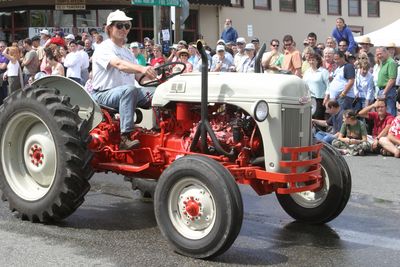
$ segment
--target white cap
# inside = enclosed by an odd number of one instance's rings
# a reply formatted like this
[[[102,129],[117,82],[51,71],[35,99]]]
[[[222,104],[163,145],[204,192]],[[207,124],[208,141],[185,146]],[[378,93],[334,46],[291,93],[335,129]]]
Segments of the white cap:
[[[75,40],[75,38],[73,34],[69,34],[64,38],[66,39]]]
[[[225,51],[225,47],[222,45],[217,45],[216,48],[217,53],[219,51]]]
[[[220,39],[217,41],[217,45],[218,44],[222,42],[224,45],[225,43],[226,42],[222,39]]]
[[[255,47],[253,43],[247,43],[244,49],[245,50],[255,50]]]
[[[130,44],[130,48],[139,48],[139,43],[137,42],[133,42]]]
[[[126,16],[126,15],[123,11],[117,10],[115,11],[110,13],[107,18],[107,22],[106,24],[107,26],[111,25],[113,21],[129,21],[133,19],[131,18]]]
[[[238,39],[237,37],[236,43],[244,43],[245,45],[246,41],[245,38],[241,37],[239,37]]]
[[[50,36],[50,34],[48,30],[46,29],[44,29],[40,31],[40,34],[42,34]]]

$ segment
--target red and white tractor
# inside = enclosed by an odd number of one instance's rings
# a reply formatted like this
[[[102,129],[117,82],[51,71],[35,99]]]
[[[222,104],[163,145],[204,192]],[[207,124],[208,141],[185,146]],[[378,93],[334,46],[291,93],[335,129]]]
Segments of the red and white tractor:
[[[0,109],[0,189],[11,210],[21,218],[36,222],[49,222],[66,218],[80,206],[90,188],[89,181],[94,172],[112,172],[123,175],[133,182],[138,178],[157,181],[154,196],[155,217],[162,233],[177,253],[196,258],[209,258],[221,254],[233,244],[241,228],[243,216],[242,198],[237,184],[250,185],[258,195],[275,193],[282,208],[295,219],[306,223],[317,224],[329,222],[339,215],[345,207],[351,193],[351,175],[343,157],[328,145],[313,143],[311,129],[311,100],[309,90],[303,81],[294,75],[255,73],[207,73],[207,58],[200,42],[198,46],[204,62],[202,72],[176,75],[163,71],[161,79],[151,84],[157,84],[150,109],[136,111],[136,127],[132,138],[140,140],[140,147],[132,150],[119,150],[120,131],[117,111],[97,104],[81,86],[67,78],[50,76],[38,80],[30,87],[16,92],[6,99]]]

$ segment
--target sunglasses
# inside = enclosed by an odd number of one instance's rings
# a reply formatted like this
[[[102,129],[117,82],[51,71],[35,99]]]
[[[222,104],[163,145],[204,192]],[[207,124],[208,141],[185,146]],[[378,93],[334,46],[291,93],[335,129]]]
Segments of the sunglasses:
[[[131,28],[131,24],[129,23],[125,23],[119,22],[114,24],[118,30],[121,30],[124,26],[126,30],[129,30]]]
[[[272,47],[279,47],[279,45],[272,45]]]

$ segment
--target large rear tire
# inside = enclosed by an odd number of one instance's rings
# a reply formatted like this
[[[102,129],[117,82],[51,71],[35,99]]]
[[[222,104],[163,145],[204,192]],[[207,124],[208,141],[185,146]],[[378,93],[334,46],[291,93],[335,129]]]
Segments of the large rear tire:
[[[323,187],[318,191],[309,191],[287,195],[285,194],[277,194],[277,199],[282,207],[290,216],[299,221],[314,224],[320,224],[328,222],[337,217],[344,209],[349,199],[351,192],[351,175],[347,164],[341,155],[330,145],[325,145],[321,150],[322,161],[321,161],[323,181]]]
[[[175,251],[184,255],[195,258],[209,258],[214,257],[224,252],[232,245],[241,229],[243,217],[243,207],[241,195],[237,185],[230,172],[217,162],[209,158],[201,156],[186,156],[177,160],[163,172],[157,184],[154,198],[155,214],[159,227]]]
[[[84,200],[84,196],[90,188],[88,180],[93,173],[90,166],[91,153],[88,152],[84,134],[80,133],[78,127],[82,122],[78,115],[78,109],[71,107],[68,97],[61,97],[56,89],[40,87],[32,87],[16,92],[6,99],[4,104],[0,109],[0,187],[3,193],[3,199],[9,201],[9,208],[17,213],[18,217],[32,221],[39,221],[43,222],[63,219],[75,211]]]

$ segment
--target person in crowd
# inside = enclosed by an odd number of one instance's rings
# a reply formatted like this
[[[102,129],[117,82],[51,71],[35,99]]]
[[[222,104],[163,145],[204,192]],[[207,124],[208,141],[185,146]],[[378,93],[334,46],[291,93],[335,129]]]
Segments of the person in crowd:
[[[3,79],[4,74],[7,70],[7,66],[9,62],[9,60],[3,54],[3,53],[6,48],[6,44],[4,41],[0,41],[0,105],[2,105],[4,99],[6,98],[7,94],[7,84],[6,80],[8,79]]]
[[[254,45],[255,49],[255,54],[257,54],[258,50],[259,52],[260,46],[260,41],[258,37],[254,37],[251,39],[251,43]]]
[[[343,114],[343,123],[340,130],[338,138],[332,141],[332,145],[338,149],[343,154],[349,154],[353,156],[359,155],[360,156],[365,155],[370,149],[370,145],[367,139],[367,132],[365,124],[361,121],[357,119],[355,112],[351,110],[346,110]]]
[[[378,94],[378,98],[385,98],[386,100],[388,112],[395,116],[396,116],[396,95],[397,93],[395,84],[397,75],[397,64],[390,55],[385,47],[378,47],[375,52],[377,57],[381,63],[380,68],[378,75],[377,86],[379,89]]]
[[[374,54],[370,51],[373,46],[374,46],[371,42],[370,38],[366,36],[362,38],[359,43],[358,43],[360,47],[359,54],[364,53],[366,53],[369,60],[369,62],[371,65],[372,66],[375,64],[374,59]]]
[[[148,65],[150,65],[152,59],[156,58],[155,57],[153,50],[154,50],[154,41],[150,39],[149,39],[144,42],[145,50],[145,56],[147,64]]]
[[[301,70],[302,76],[310,67],[310,65],[308,61],[311,55],[315,54],[314,49],[310,46],[308,46],[304,48],[302,55],[303,60]]]
[[[154,57],[151,61],[150,64],[151,66],[156,67],[160,66],[161,65],[165,64],[166,60],[162,52],[162,46],[159,44],[155,44],[153,49]]]
[[[313,53],[309,55],[308,61],[310,68],[304,73],[303,79],[307,84],[311,92],[311,96],[315,98],[317,103],[316,110],[313,116],[314,119],[323,120],[325,116],[325,107],[323,103],[326,92],[329,85],[329,72],[322,67],[322,60],[319,54]]]
[[[338,51],[334,53],[334,58],[336,65],[337,63],[337,68],[334,73],[334,77],[331,82],[324,101],[326,104],[330,100],[337,100],[339,104],[343,110],[352,109],[352,104],[354,100],[354,92],[353,88],[355,77],[355,69],[353,65],[346,62],[344,53]]]
[[[45,48],[45,52],[46,56],[45,56],[47,63],[48,68],[52,69],[51,70],[51,75],[65,76],[65,73],[63,65],[59,62],[54,52],[51,48]]]
[[[229,42],[227,43],[226,44],[225,49],[228,54],[229,52],[232,56],[233,58],[235,54],[234,53],[232,48],[234,44],[237,44],[233,42]]]
[[[50,41],[51,36],[48,30],[46,29],[44,29],[39,32],[40,34],[40,45],[41,47],[45,47],[48,41],[49,43]]]
[[[262,57],[261,63],[266,73],[276,73],[281,69],[283,60],[283,54],[279,52],[279,48],[280,44],[278,39],[272,39],[270,42],[270,51],[264,53]]]
[[[93,38],[93,42],[92,45],[95,50],[96,48],[96,47],[102,43],[104,39],[102,35],[97,33],[96,33]]]
[[[3,55],[9,60],[9,62],[7,66],[7,71],[3,78],[7,77],[8,83],[8,90],[7,94],[10,95],[17,90],[21,88],[22,88],[22,83],[21,85],[22,78],[19,61],[20,57],[20,53],[18,48],[14,47],[8,47],[3,51]]]
[[[341,128],[343,121],[343,113],[344,111],[340,109],[338,102],[334,100],[330,100],[326,106],[326,112],[330,115],[328,119],[325,120],[313,119],[312,120],[313,125],[323,127],[324,129],[319,131],[315,133],[314,138],[319,141],[331,144],[333,140],[334,140],[339,136],[339,132]],[[324,130],[330,128],[327,132]]]
[[[370,64],[366,61],[361,61],[359,64],[359,68],[357,69],[356,74],[354,85],[354,91],[355,99],[353,103],[353,110],[360,110],[371,104],[374,100],[375,90],[374,82],[373,81],[373,77],[370,71]]]
[[[347,58],[350,54],[351,55],[347,50],[348,48],[348,44],[346,40],[341,40],[338,44],[338,51],[340,51],[345,54],[345,58],[347,62]]]
[[[28,38],[27,38],[23,40],[23,45],[26,52],[21,64],[21,67],[23,67],[23,75],[24,85],[28,84],[29,79],[35,75],[39,70],[39,59],[37,54],[32,48],[32,40]]]
[[[236,42],[238,49],[238,53],[234,55],[234,64],[236,68],[236,71],[239,72],[240,70],[240,68],[243,62],[247,56],[246,57],[245,50],[246,42],[245,38],[241,37],[239,37],[236,41]]]
[[[177,55],[179,59],[179,62],[181,62],[185,64],[186,66],[184,73],[192,72],[193,70],[193,65],[188,61],[189,57],[189,52],[187,49],[183,48],[177,52]],[[181,65],[177,65],[173,68],[173,72],[180,72],[182,67]]]
[[[212,58],[211,72],[227,72],[233,70],[235,67],[232,60],[228,57],[226,57],[225,49],[223,45],[217,45],[216,49],[216,53]]]
[[[90,34],[86,32],[82,32],[81,36],[81,40],[84,42],[88,39],[92,41],[93,44],[93,40],[92,40],[90,35],[88,35]]]
[[[236,55],[238,52],[238,47],[237,43],[233,43],[235,44],[232,44],[231,48],[233,52],[232,56],[233,55]]]
[[[224,40],[225,43],[230,42],[230,41],[235,42],[238,37],[238,33],[237,32],[232,26],[232,20],[229,18],[228,17],[225,21],[224,25],[224,29],[222,33],[220,38]]]
[[[69,43],[74,40],[75,40],[75,36],[72,34],[68,34],[65,38],[66,45],[69,46]]]
[[[82,63],[82,58],[80,54],[78,53],[78,49],[76,41],[72,40],[69,44],[69,52],[66,56],[64,63],[64,67],[68,68],[67,69],[66,76],[67,77],[77,82],[77,83],[81,83],[82,81],[81,77]]]
[[[321,52],[321,56],[323,56],[323,52],[325,48],[325,44],[323,43],[317,43],[317,46],[316,46]]]
[[[92,58],[94,51],[94,49],[92,47],[92,42],[89,40],[85,40],[84,45],[84,50],[87,54],[89,58],[89,66],[88,71],[90,72],[92,68]]]
[[[334,49],[330,47],[326,47],[323,51],[323,67],[328,70],[329,76],[329,82],[331,82],[333,78],[334,71],[336,70],[337,66],[334,60],[335,49]]]
[[[181,49],[187,49],[188,47],[188,45],[186,41],[185,40],[181,40],[178,42],[178,46],[177,50],[179,51]]]
[[[389,42],[386,46],[386,48],[390,56],[390,57],[394,59],[396,55],[396,52],[397,48],[395,43],[393,42]]]
[[[90,28],[88,31],[89,35],[91,36],[92,40],[95,40],[95,36],[99,34],[95,28]]]
[[[199,53],[198,52],[197,47],[195,42],[191,42],[188,47],[189,57],[188,61],[192,64],[193,67],[199,64],[198,63],[198,62],[200,59],[201,58]]]
[[[325,42],[326,47],[328,47],[336,50],[337,43],[336,43],[335,39],[331,36],[327,37],[327,38]]]
[[[246,56],[247,57],[243,60],[241,66],[240,64],[239,72],[252,73],[254,73],[255,63],[255,47],[253,43],[247,43],[244,49]]]
[[[308,39],[306,39],[308,38],[304,39],[303,44],[304,49],[305,48],[309,46]]]
[[[88,55],[84,50],[84,42],[81,40],[80,40],[76,42],[77,46],[77,52],[81,58],[81,85],[85,85],[85,84],[89,77],[89,73],[90,59]]]
[[[166,61],[166,62],[171,63],[169,62],[174,62],[178,61],[177,53],[178,49],[178,44],[172,44],[174,45],[170,46],[170,53]]]
[[[31,38],[32,42],[32,49],[37,53],[39,61],[39,65],[41,63],[44,57],[44,48],[40,46],[40,36],[35,36]]]
[[[310,32],[307,36],[308,46],[314,50],[314,53],[316,53],[322,56],[322,50],[320,50],[317,46],[317,36],[314,32]]]
[[[128,150],[140,146],[140,140],[131,140],[131,134],[134,129],[134,115],[136,107],[142,107],[149,106],[154,88],[140,87],[135,87],[135,78],[137,79],[143,75],[150,79],[155,79],[157,75],[152,66],[142,66],[138,64],[133,55],[125,46],[127,36],[131,27],[131,22],[132,18],[126,16],[123,11],[117,10],[108,14],[107,21],[106,31],[109,38],[100,45],[95,51],[93,57],[93,77],[92,84],[93,88],[92,97],[99,103],[119,110],[120,118],[121,141],[119,147],[120,150]]]
[[[55,44],[59,46],[66,46],[66,43],[64,39],[64,33],[61,31],[55,31],[54,33],[54,37],[51,38],[49,42],[46,42],[45,47],[47,47],[51,44]]]
[[[302,76],[301,72],[302,62],[301,55],[299,51],[295,48],[293,38],[291,35],[285,35],[283,39],[284,51],[284,56],[282,64],[282,69],[285,70],[289,71],[301,78]]]
[[[139,43],[137,42],[132,42],[130,45],[131,52],[133,53],[139,65],[146,66],[146,60],[139,47]]]
[[[354,39],[353,34],[350,28],[347,27],[343,18],[337,18],[336,21],[336,27],[333,29],[332,34],[338,44],[342,41],[344,40],[348,44],[347,51],[345,51],[345,55],[352,54],[356,54],[357,44]]]
[[[58,59],[60,63],[64,65],[65,60],[68,53],[68,51],[67,47],[63,46],[60,46],[59,49],[60,57]],[[66,71],[66,68],[65,69]]]
[[[393,120],[390,126],[387,136],[383,137],[379,139],[379,143],[383,148],[383,153],[385,156],[388,155],[392,155],[397,158],[400,158],[400,104],[397,104],[397,110],[399,115],[393,119]]]
[[[385,137],[388,133],[391,124],[394,118],[391,114],[386,111],[386,105],[385,100],[381,99],[377,99],[377,101],[359,111],[358,116],[368,119],[373,121],[373,125],[372,134],[368,139],[371,145],[371,151],[375,153],[379,153],[381,148],[379,143],[380,138]],[[377,111],[372,111],[374,109]]]
[[[224,52],[226,59],[227,57],[230,61],[234,62],[234,58],[230,52],[229,54],[226,50],[226,44],[224,40],[222,39],[221,39],[217,41],[217,46],[220,45],[222,45],[224,48],[225,54]],[[213,57],[215,56],[214,54]]]

